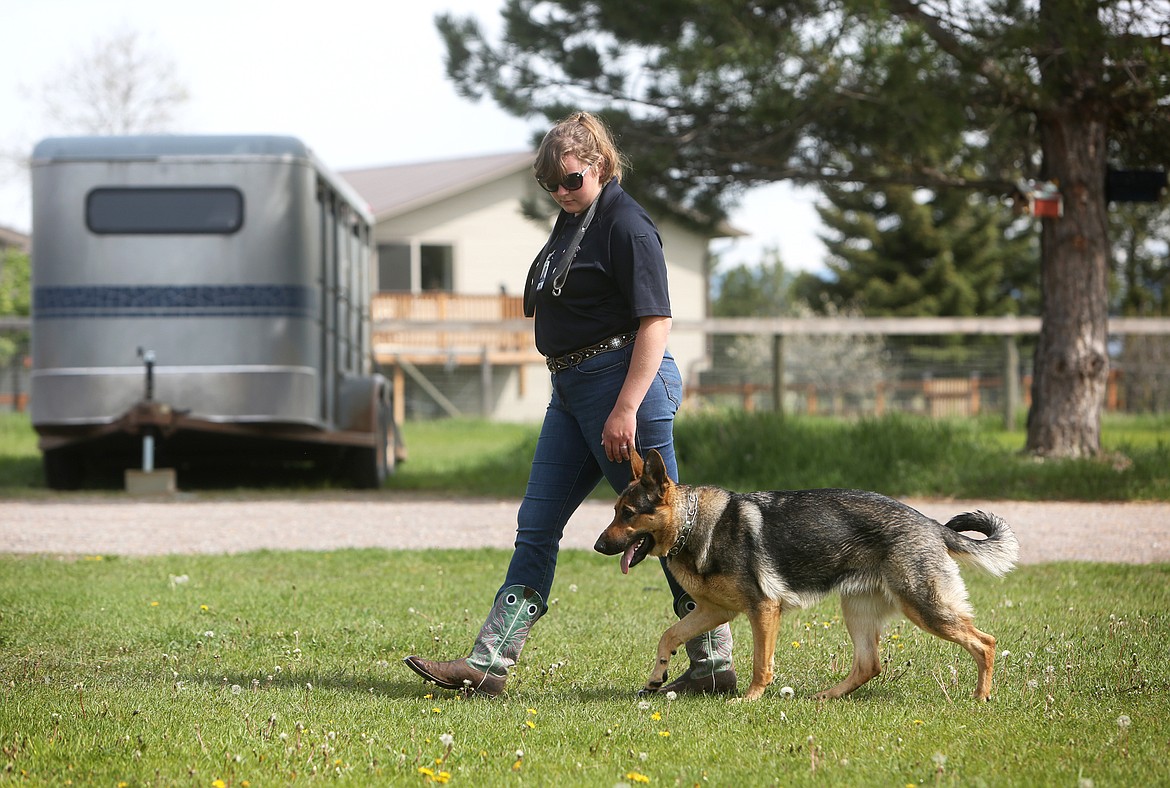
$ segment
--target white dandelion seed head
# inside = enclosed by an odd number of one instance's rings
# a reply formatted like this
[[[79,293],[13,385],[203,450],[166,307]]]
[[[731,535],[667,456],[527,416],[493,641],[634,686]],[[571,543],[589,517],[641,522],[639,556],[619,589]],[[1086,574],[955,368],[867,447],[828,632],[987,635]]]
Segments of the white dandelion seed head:
[[[666,699],[669,701],[673,701],[677,699],[677,693],[674,691],[670,691],[666,693]]]
[[[1123,729],[1130,727],[1131,723],[1131,718],[1127,715],[1121,715],[1117,720],[1118,726]]]
[[[638,703],[638,709],[644,711],[651,709],[651,704],[647,701],[642,701]]]
[[[789,686],[785,686],[780,689],[780,694],[782,698],[786,699],[790,699],[794,697],[795,693],[793,688]]]
[[[453,746],[454,742],[454,736],[449,733],[445,733],[439,736],[440,741],[445,747],[449,747]]]

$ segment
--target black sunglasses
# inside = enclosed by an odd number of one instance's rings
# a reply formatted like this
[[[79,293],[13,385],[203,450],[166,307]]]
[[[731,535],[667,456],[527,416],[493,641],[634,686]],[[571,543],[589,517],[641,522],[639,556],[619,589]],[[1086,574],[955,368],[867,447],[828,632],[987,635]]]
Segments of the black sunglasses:
[[[545,190],[551,193],[554,193],[563,186],[567,191],[576,191],[582,188],[585,174],[594,166],[590,164],[583,170],[579,172],[567,174],[561,182],[551,184],[547,183],[538,176],[536,178],[540,186]]]

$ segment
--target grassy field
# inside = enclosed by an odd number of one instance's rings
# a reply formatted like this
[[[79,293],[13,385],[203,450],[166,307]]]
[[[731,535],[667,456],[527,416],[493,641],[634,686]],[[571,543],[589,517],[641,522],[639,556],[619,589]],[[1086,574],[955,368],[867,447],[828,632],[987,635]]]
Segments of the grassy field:
[[[638,699],[660,630],[670,623],[668,592],[656,566],[649,564],[624,577],[613,560],[573,550],[564,553],[549,614],[538,623],[504,697],[488,701],[427,688],[398,662],[409,653],[448,657],[466,654],[501,574],[507,554],[489,550],[409,552],[358,551],[138,558],[0,557],[0,782],[35,785],[127,785],[260,786],[285,784],[620,785],[1165,785],[1170,619],[1170,567],[1061,564],[1022,567],[1003,581],[967,573],[979,625],[999,638],[1000,653],[992,702],[973,701],[974,662],[959,648],[926,635],[903,621],[890,624],[882,640],[886,672],[845,700],[819,703],[809,697],[847,671],[850,647],[834,600],[789,617],[782,623],[775,684],[757,704],[728,704],[719,698]],[[747,622],[735,621],[735,659],[743,673],[751,663]]]
[[[1103,427],[1104,457],[1093,461],[1039,461],[1022,453],[1023,432],[1007,432],[994,420],[939,421],[899,416],[852,422],[822,419],[776,418],[771,414],[728,413],[682,416],[675,424],[681,478],[740,490],[851,487],[875,490],[894,496],[997,498],[1025,500],[1170,500],[1170,417],[1109,417]],[[462,491],[470,494],[519,496],[523,491],[537,428],[470,421],[409,423],[405,433],[412,457],[388,483],[388,489]],[[610,497],[608,489],[597,494]]]
[[[851,647],[833,599],[787,618],[780,629],[776,685],[756,704],[730,704],[716,698],[638,698],[659,634],[671,621],[666,585],[651,562],[622,577],[615,561],[578,550],[563,553],[549,614],[538,624],[503,698],[487,701],[429,689],[398,663],[410,652],[446,658],[466,654],[499,582],[508,554],[491,550],[403,552],[365,550],[317,553],[269,552],[230,556],[0,556],[0,782],[36,785],[128,785],[258,786],[287,784],[638,785],[1150,785],[1164,782],[1170,683],[1170,565],[1056,564],[1025,566],[1002,581],[967,573],[978,624],[999,638],[1000,654],[992,703],[971,700],[976,668],[964,652],[896,620],[883,635],[884,674],[845,700],[818,704],[809,697],[847,672]],[[892,494],[1031,498],[1170,499],[1170,451],[1166,419],[1109,420],[1105,427],[1105,460],[1042,464],[1018,454],[1022,434],[1000,432],[992,422],[936,422],[899,418],[851,423],[724,414],[680,418],[676,432],[683,476],[740,489],[837,485],[867,487]],[[407,425],[411,455],[383,492],[425,491],[440,495],[520,496],[535,438],[533,426],[447,420]],[[35,441],[25,416],[0,416],[0,495],[45,496]],[[750,669],[750,635],[746,622],[737,620],[735,656],[743,675]],[[297,486],[247,494],[298,495],[316,489]]]

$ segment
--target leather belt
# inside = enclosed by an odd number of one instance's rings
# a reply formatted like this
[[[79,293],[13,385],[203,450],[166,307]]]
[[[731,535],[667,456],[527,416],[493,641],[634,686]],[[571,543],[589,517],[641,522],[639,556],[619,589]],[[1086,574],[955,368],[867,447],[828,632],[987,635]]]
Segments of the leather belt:
[[[578,365],[588,359],[604,353],[620,349],[632,343],[637,338],[637,331],[628,333],[616,335],[596,344],[569,353],[558,357],[546,357],[546,365],[551,372],[562,371]]]

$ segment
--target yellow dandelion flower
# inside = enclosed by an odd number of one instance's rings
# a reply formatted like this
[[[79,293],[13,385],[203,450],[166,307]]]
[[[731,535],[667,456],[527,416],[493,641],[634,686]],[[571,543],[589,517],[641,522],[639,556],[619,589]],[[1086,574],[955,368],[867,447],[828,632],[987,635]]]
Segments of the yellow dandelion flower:
[[[211,784],[213,788],[226,788],[226,784],[224,780],[220,779],[215,779]]]
[[[650,782],[650,778],[643,774],[631,771],[631,772],[626,773],[625,778],[634,783],[646,784]]]
[[[535,715],[538,713],[536,709],[532,708],[528,708],[526,712],[530,715]]]
[[[431,710],[433,713],[438,714],[442,712],[441,708],[437,707],[433,707]]]
[[[450,779],[450,773],[443,771],[441,771],[432,778],[434,782],[442,784],[446,784]]]
[[[793,648],[799,648],[802,646],[801,645],[800,641],[793,640],[791,644]]]
[[[526,720],[524,724],[530,729],[534,729],[536,726],[534,722],[530,720]]]
[[[669,730],[663,730],[665,731],[660,731],[658,735],[661,737],[669,737],[671,734]]]
[[[419,774],[425,777],[429,778],[434,777],[435,774],[433,770],[427,767],[419,767],[418,770]]]
[[[517,759],[512,766],[512,771],[517,771],[521,769],[522,763],[522,759]]]
[[[923,725],[925,724],[923,720],[919,719],[915,719],[913,722],[914,725],[919,726]]]
[[[151,601],[150,604],[151,607],[155,607],[159,606],[160,603],[157,601]]]
[[[656,711],[651,714],[651,720],[658,721],[662,719],[661,712]]]
[[[205,604],[201,604],[200,606],[200,610],[204,612],[209,611],[209,606]]]

